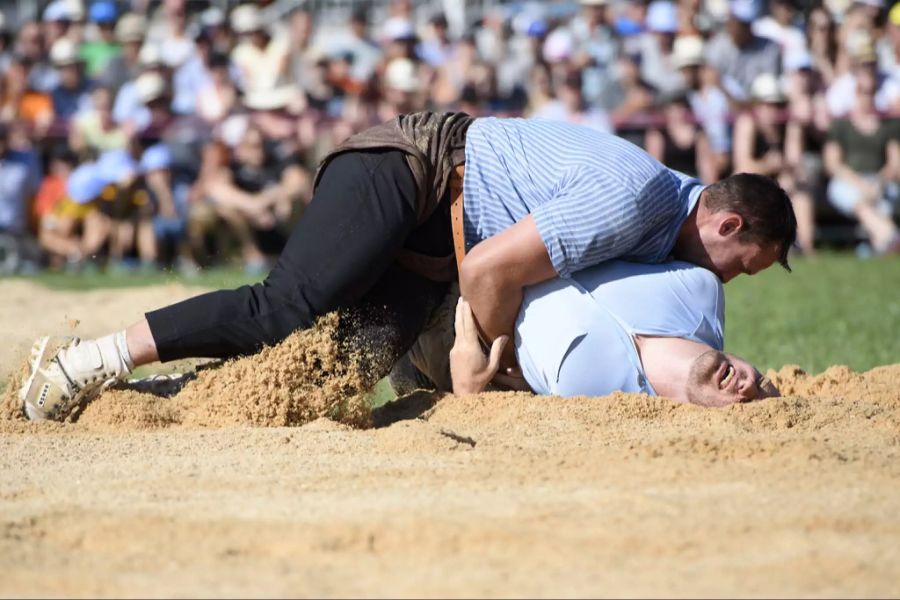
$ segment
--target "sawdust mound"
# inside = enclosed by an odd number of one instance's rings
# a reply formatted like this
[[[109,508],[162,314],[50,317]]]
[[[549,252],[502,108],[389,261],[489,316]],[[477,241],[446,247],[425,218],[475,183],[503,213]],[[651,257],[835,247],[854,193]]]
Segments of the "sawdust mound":
[[[256,355],[236,359],[203,369],[174,396],[167,398],[129,389],[109,389],[69,419],[91,429],[154,429],[176,425],[195,427],[259,426],[299,426],[323,417],[362,429],[371,425],[371,412],[365,395],[377,381],[371,368],[380,352],[378,348],[371,345],[364,349],[343,343],[339,334],[340,315],[333,313],[320,319],[313,328],[296,332],[276,346],[266,348]],[[19,385],[11,381],[4,396],[1,418],[5,430],[17,430],[26,424],[14,391]]]

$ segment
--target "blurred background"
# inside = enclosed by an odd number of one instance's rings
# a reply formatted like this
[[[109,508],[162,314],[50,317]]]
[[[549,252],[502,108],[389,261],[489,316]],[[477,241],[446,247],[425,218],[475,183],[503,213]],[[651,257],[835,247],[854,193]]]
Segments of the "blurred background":
[[[752,171],[776,177],[792,196],[801,227],[796,255],[813,255],[818,248],[845,248],[863,257],[900,252],[896,223],[900,171],[900,6],[880,0],[582,0],[575,2],[518,2],[455,0],[284,0],[253,2],[174,0],[1,0],[0,9],[0,275],[43,271],[127,273],[162,269],[192,277],[205,267],[227,265],[253,275],[264,274],[311,196],[311,177],[321,156],[347,136],[406,111],[459,110],[475,115],[539,117],[573,122],[628,138],[670,166],[712,182],[734,171]]]

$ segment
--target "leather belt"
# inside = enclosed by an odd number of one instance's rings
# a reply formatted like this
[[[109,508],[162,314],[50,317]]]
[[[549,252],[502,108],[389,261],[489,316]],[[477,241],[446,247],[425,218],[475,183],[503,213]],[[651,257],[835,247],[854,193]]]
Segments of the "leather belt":
[[[464,163],[454,167],[449,179],[450,193],[450,211],[452,235],[457,268],[457,274],[459,274],[462,262],[465,255],[464,222],[463,217],[463,210],[464,206],[463,193]]]

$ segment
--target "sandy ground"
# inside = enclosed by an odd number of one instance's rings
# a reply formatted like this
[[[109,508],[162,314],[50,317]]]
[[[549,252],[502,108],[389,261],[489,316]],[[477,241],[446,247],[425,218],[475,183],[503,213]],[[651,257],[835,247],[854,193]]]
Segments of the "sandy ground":
[[[900,594],[900,364],[857,375],[839,366],[812,377],[787,367],[772,375],[789,397],[719,410],[706,410],[635,395],[570,399],[491,394],[463,398],[414,395],[375,414],[373,429],[357,430],[320,418],[301,427],[216,427],[111,418],[108,405],[123,399],[105,395],[77,424],[25,424],[6,417],[0,423],[0,596],[428,596],[741,596],[866,597]],[[79,333],[92,334],[130,321],[135,311],[194,292],[177,287],[78,294],[33,291],[27,284],[2,282],[0,291],[21,303],[0,317],[0,332],[20,345],[46,324],[80,318]],[[12,371],[15,356],[8,347],[0,360],[4,372]]]

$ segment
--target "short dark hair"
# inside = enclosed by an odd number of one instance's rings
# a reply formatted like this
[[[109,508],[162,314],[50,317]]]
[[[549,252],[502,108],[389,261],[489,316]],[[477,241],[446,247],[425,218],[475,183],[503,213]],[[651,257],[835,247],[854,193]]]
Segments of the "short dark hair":
[[[779,248],[778,262],[789,272],[788,254],[796,239],[797,221],[790,198],[774,179],[762,175],[747,173],[738,173],[725,178],[707,187],[703,193],[705,205],[710,212],[728,211],[735,212],[743,218],[744,224],[740,237],[746,240],[759,243],[776,243]]]

